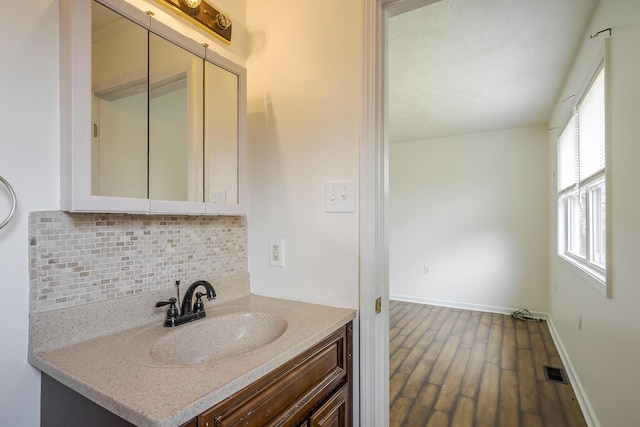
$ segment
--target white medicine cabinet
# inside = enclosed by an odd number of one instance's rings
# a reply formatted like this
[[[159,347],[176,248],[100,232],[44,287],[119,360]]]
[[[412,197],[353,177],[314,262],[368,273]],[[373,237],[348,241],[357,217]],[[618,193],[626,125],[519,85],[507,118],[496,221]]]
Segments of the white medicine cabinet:
[[[234,215],[246,213],[246,134],[246,70],[193,40],[186,37],[122,0],[61,0],[61,204],[63,210],[75,212],[105,212]]]

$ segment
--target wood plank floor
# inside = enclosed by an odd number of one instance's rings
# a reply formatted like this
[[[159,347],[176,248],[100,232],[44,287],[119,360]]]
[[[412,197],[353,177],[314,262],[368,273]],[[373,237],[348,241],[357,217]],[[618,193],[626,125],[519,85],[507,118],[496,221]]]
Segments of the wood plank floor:
[[[546,380],[542,365],[564,368],[545,322],[528,322],[505,315],[394,301],[390,301],[390,427],[403,426],[453,427],[476,426],[534,427],[541,426],[566,427],[582,427],[586,424],[571,386]]]

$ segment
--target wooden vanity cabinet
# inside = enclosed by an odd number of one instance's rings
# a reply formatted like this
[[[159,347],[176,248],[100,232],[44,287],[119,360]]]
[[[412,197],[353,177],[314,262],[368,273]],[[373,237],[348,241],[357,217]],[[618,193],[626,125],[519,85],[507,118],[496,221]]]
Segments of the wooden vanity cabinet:
[[[309,421],[302,424],[311,427],[326,427],[351,426],[351,415],[350,387],[344,386],[334,393],[330,399],[311,415]]]
[[[181,427],[333,427],[352,427],[352,322],[336,331],[316,345],[183,425]],[[100,406],[49,376],[42,373],[41,427],[48,427],[131,427],[131,423]]]
[[[318,344],[257,381],[231,396],[197,417],[197,427],[266,426],[298,427],[302,426],[317,427],[350,427],[352,423],[351,367],[352,361],[352,325],[350,322]]]

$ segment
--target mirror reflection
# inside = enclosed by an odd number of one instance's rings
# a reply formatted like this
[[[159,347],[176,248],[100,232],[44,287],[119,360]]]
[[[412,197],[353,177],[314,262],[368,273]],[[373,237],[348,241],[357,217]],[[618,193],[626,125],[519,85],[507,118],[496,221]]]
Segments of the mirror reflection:
[[[197,201],[202,202],[202,159],[202,150],[203,130],[202,115],[203,60],[195,55],[155,34],[149,34],[149,197],[156,200]]]
[[[239,205],[239,160],[238,156],[239,96],[239,75],[229,70],[217,65],[152,32],[95,1],[92,7],[92,109],[91,182],[93,195],[138,198],[167,201],[196,202],[225,205]]]
[[[93,1],[92,14],[92,121],[91,167],[92,194],[96,195],[147,198],[148,181],[147,158],[147,61],[148,50],[146,30],[102,5]]]
[[[238,76],[214,64],[205,62],[205,118],[207,125],[205,129],[206,183],[206,193],[205,198],[207,202],[219,204],[238,204]]]

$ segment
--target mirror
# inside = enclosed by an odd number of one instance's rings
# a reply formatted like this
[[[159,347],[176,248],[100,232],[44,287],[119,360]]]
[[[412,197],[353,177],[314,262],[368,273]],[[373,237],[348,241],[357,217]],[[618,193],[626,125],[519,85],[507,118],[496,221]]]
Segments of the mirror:
[[[210,62],[205,62],[205,120],[208,125],[205,130],[205,142],[206,198],[207,202],[217,204],[238,204],[238,198],[238,120],[238,76]]]
[[[227,61],[217,57],[216,63],[204,55],[218,56],[169,29],[158,35],[154,26],[151,31],[94,0],[92,4],[91,87],[92,94],[91,195],[182,202],[197,202],[219,206],[240,204],[240,158],[239,154],[241,94],[240,73]],[[184,48],[195,45],[193,52],[202,51],[202,57]],[[167,34],[176,36],[175,44]]]
[[[202,186],[203,118],[203,68],[204,60],[155,34],[149,33],[149,198],[156,200],[165,200],[203,202]]]
[[[91,67],[92,95],[91,190],[93,195],[147,198],[148,193],[147,144],[147,98],[147,63],[148,53],[147,30],[98,3],[93,2],[92,15],[92,60]]]

